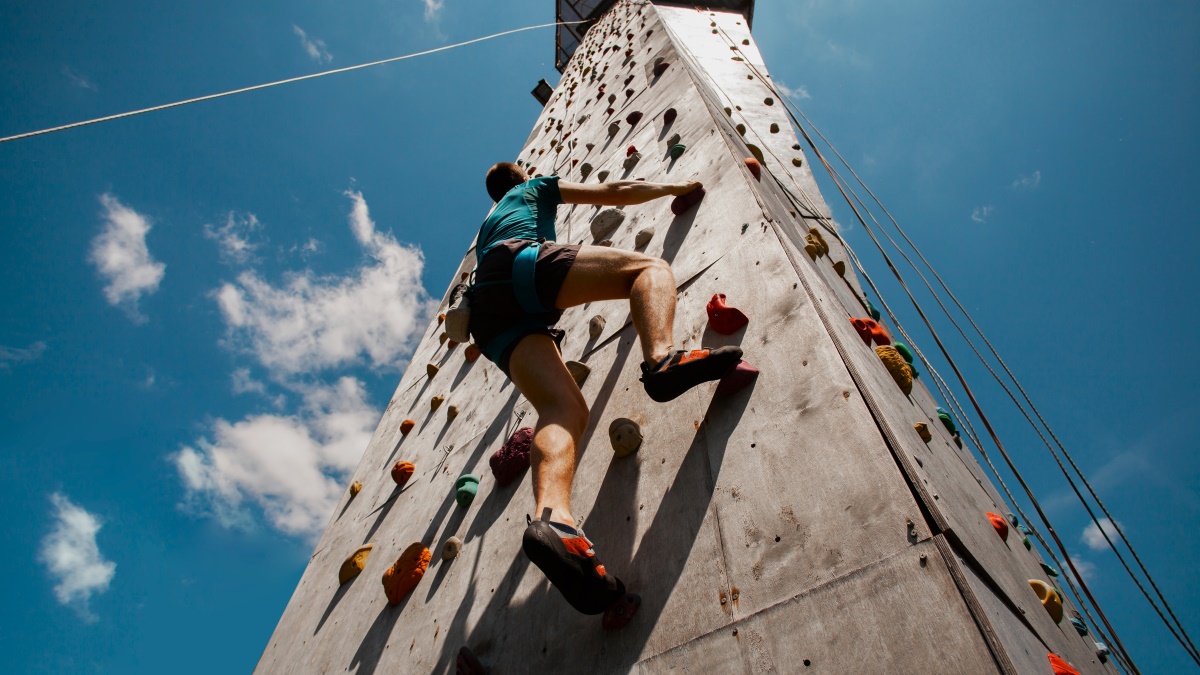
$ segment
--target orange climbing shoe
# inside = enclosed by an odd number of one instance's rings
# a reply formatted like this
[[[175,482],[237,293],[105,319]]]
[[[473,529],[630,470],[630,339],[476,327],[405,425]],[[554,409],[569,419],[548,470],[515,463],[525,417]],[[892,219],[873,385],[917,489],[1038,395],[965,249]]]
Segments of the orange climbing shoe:
[[[648,395],[657,402],[666,402],[676,398],[688,390],[704,382],[720,380],[736,368],[742,357],[742,350],[734,345],[714,349],[680,350],[672,353],[657,365],[652,368],[643,363],[641,380]]]
[[[626,596],[624,584],[606,571],[605,567],[596,556],[592,544],[580,530],[563,524],[545,520],[531,522],[524,533],[522,546],[526,555],[546,576],[550,582],[577,611],[590,615],[601,614]]]

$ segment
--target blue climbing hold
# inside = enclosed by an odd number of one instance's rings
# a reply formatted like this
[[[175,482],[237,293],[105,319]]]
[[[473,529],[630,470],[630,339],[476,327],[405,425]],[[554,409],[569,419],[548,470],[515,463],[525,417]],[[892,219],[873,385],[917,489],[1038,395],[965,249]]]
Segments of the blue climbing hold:
[[[881,321],[881,314],[878,309],[876,309],[868,298],[864,298],[865,300],[868,311],[872,318],[876,321]]]
[[[456,500],[459,505],[463,507],[469,506],[473,500],[477,492],[480,479],[479,476],[472,474],[464,474],[457,479],[455,484],[456,492]]]
[[[1082,636],[1088,636],[1088,629],[1083,620],[1077,617],[1070,617],[1069,620],[1081,637]]]

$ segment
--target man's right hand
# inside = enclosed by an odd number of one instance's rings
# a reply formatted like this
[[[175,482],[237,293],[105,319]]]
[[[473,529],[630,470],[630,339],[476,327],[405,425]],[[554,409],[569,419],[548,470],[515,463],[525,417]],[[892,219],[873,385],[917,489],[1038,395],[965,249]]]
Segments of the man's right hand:
[[[692,181],[672,184],[669,193],[674,196],[679,196],[690,193],[698,188],[702,187],[702,183],[699,181]]]

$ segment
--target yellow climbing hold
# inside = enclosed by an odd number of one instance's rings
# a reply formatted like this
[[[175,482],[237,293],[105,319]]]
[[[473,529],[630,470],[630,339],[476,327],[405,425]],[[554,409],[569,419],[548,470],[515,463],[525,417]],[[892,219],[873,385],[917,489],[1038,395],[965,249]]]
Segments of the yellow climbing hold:
[[[1031,579],[1027,581],[1037,595],[1043,606],[1056,624],[1062,621],[1064,614],[1062,599],[1057,590],[1042,580],[1035,579]]]
[[[925,423],[913,423],[914,428],[923,441],[923,442],[928,443],[932,441],[932,435]]]
[[[811,227],[809,231],[810,235],[815,238],[815,242],[822,250],[823,254],[828,254],[830,250],[829,245],[823,237],[820,230],[815,227]]]
[[[440,368],[435,364],[431,363],[427,365],[427,375],[431,378],[435,376],[439,372]]]
[[[876,346],[875,351],[901,390],[906,396],[912,392],[912,371],[910,366],[892,345]]]
[[[565,365],[578,387],[582,387],[587,378],[590,373],[590,367],[578,361],[567,361]]]
[[[349,487],[349,492],[351,500],[360,492],[362,488],[362,484],[358,481],[353,481]]]
[[[367,559],[373,547],[373,543],[361,546],[348,557],[342,564],[339,570],[339,584],[344,584],[358,576],[364,568]]]
[[[431,400],[431,410],[436,411],[445,400],[444,396],[438,395],[440,396],[434,396]]]

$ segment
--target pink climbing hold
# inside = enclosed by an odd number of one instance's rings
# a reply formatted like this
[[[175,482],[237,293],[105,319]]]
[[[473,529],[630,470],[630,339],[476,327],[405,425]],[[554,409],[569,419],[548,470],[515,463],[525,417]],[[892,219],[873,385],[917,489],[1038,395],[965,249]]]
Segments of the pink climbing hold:
[[[761,165],[757,159],[753,157],[744,158],[744,163],[755,178],[757,180],[761,180],[761,172],[762,168]]]
[[[509,440],[489,458],[489,462],[498,486],[504,486],[518,479],[530,465],[530,452],[534,431],[532,427],[522,427],[513,433]]]
[[[671,126],[677,117],[677,112],[675,108],[670,108],[664,112],[664,123]]]
[[[716,391],[720,394],[733,394],[743,389],[753,383],[758,376],[760,371],[747,362],[742,359],[737,366],[720,380]]]
[[[674,215],[678,216],[683,214],[693,206],[701,201],[705,194],[704,187],[699,187],[691,192],[677,197],[672,201],[671,208]]]
[[[726,294],[715,294],[707,305],[707,310],[710,326],[715,332],[725,335],[730,335],[748,324],[748,317],[742,312],[736,308],[727,306],[725,302]]]
[[[631,144],[627,149],[626,154],[627,157],[631,157],[638,152],[635,146]]]
[[[643,113],[639,111],[633,111],[627,116],[626,120],[631,126],[635,126],[643,117]]]

